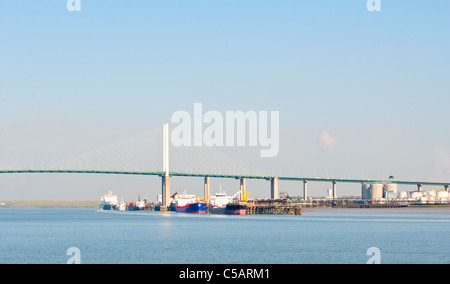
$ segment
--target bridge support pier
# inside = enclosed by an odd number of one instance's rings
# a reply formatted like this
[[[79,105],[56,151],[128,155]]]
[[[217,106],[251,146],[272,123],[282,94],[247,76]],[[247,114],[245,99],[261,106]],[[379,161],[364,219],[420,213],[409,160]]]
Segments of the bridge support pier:
[[[422,186],[423,188],[422,184],[421,184],[416,185],[418,186],[418,192],[422,192]]]
[[[332,184],[333,200],[335,200],[337,197],[337,182],[335,181],[333,181]]]
[[[246,180],[245,178],[241,178],[240,181],[240,200],[242,200],[244,196],[244,191],[246,191]]]
[[[170,176],[166,175],[168,176],[162,176],[162,203],[161,205],[165,207],[169,207],[170,205]]]
[[[278,177],[274,177],[271,181],[271,199],[274,200],[279,198],[278,183],[279,179]]]
[[[164,124],[163,127],[163,171],[164,175],[162,175],[162,202],[161,206],[164,207],[163,210],[168,208],[170,205],[170,182],[169,159],[169,128],[168,124]]]
[[[445,185],[445,191],[449,192],[447,191],[449,191],[449,187],[450,187],[449,185]]]
[[[308,195],[308,183],[305,179],[303,182],[303,193],[304,199],[306,202]]]
[[[204,180],[204,196],[205,202],[209,203],[210,201],[210,177],[205,177]]]

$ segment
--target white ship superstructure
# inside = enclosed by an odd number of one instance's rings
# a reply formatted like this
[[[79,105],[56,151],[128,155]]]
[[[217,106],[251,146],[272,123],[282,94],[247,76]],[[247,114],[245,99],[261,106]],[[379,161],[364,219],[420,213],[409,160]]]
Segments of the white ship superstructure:
[[[103,195],[101,198],[99,206],[99,209],[104,210],[114,210],[117,208],[118,204],[118,199],[117,195],[113,195],[111,191],[109,191],[108,194]]]
[[[231,202],[232,198],[231,196],[227,196],[225,191],[223,193],[220,186],[218,191],[215,196],[211,196],[210,203],[211,208],[225,208],[227,204]]]
[[[173,195],[173,201],[176,205],[178,207],[183,207],[189,204],[195,203],[196,202],[196,198],[195,195],[188,195],[185,190],[184,193],[181,195],[178,194],[178,191],[177,193]]]

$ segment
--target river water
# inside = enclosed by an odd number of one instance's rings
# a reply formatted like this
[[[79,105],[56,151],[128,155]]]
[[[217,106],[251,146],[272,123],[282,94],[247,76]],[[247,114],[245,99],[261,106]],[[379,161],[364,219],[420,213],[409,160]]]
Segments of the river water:
[[[450,208],[384,209],[320,209],[304,210],[303,216],[255,216],[194,215],[170,212],[98,212],[92,208],[13,209],[3,208],[0,212],[0,263],[65,263],[75,260],[82,263],[206,264],[299,264],[308,263],[319,264],[350,263],[363,264],[376,258],[380,263],[450,263]],[[367,253],[370,248],[376,248],[376,254]]]

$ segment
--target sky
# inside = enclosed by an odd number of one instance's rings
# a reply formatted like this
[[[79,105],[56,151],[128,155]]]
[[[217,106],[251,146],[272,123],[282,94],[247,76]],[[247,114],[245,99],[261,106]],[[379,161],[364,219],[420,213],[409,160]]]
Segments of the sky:
[[[202,103],[204,111],[279,111],[280,151],[275,158],[260,158],[255,149],[218,149],[232,152],[244,162],[274,175],[387,179],[391,174],[402,180],[450,181],[450,135],[448,123],[450,79],[450,2],[446,0],[381,1],[381,12],[368,12],[365,0],[272,1],[266,0],[116,1],[81,0],[81,12],[68,12],[65,0],[48,0],[32,1],[0,1],[0,165],[25,168],[60,161],[161,126],[170,121],[173,113],[182,110],[193,113],[194,103]],[[24,199],[59,200],[95,200],[110,189],[129,201],[139,194],[153,198],[162,190],[158,177],[46,175],[1,175],[0,180],[0,200]],[[173,190],[185,189],[199,196],[202,192],[202,180],[179,178],[172,180]],[[253,196],[269,196],[269,183],[250,181],[247,185]],[[230,195],[239,189],[238,181],[214,180],[211,188],[217,188],[220,182]],[[338,185],[338,195],[356,195],[361,193],[360,185]],[[301,195],[301,184],[282,182],[279,189],[294,195]],[[325,196],[328,184],[310,184],[309,195]]]

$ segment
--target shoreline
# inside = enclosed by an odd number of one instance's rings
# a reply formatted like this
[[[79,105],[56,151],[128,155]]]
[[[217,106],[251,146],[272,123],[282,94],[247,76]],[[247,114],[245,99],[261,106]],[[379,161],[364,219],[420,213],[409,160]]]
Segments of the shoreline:
[[[82,201],[78,200],[67,201],[49,200],[8,200],[6,201],[0,201],[0,209],[5,208],[98,208],[99,204],[99,201],[93,200],[86,200]],[[375,209],[412,208],[416,209],[423,208],[450,208],[450,204],[413,204],[404,207],[402,206],[396,207],[398,206],[371,206],[349,205],[345,205],[326,207],[312,207],[306,206],[301,209],[304,211],[308,211],[316,209],[362,209],[360,210],[369,209]]]
[[[98,208],[99,202],[97,201],[64,201],[42,200],[14,200],[10,201],[0,201],[0,208]]]

